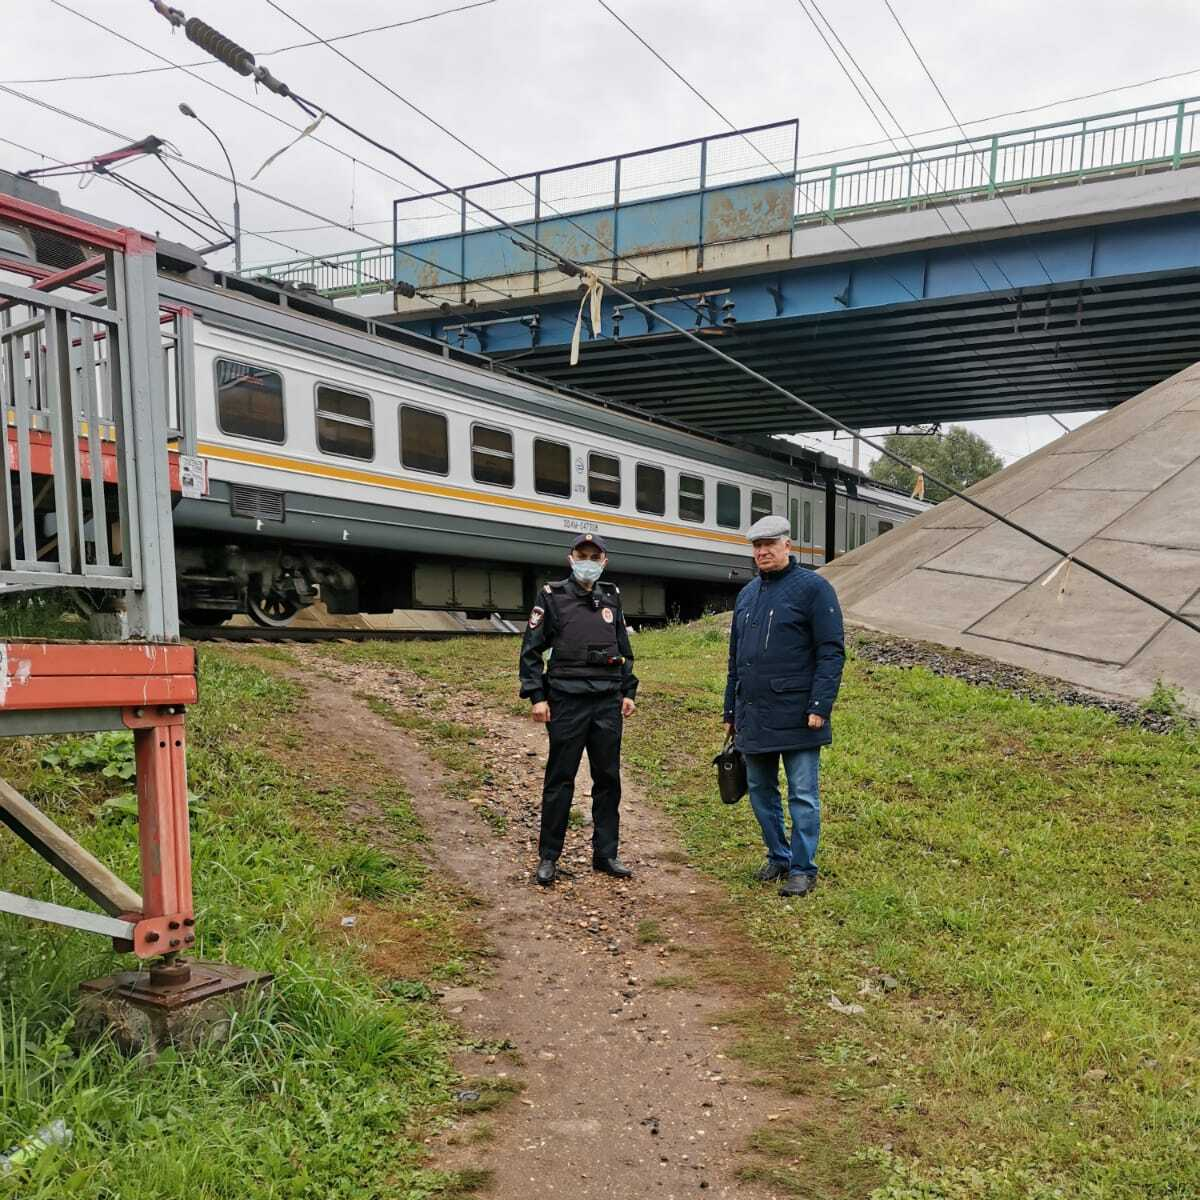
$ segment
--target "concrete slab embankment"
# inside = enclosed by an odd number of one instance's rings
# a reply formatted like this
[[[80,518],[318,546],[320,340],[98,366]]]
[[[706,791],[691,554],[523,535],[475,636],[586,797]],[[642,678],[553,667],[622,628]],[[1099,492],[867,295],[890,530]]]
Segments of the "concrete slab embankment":
[[[1137,697],[1148,694],[1158,679],[1183,691],[1187,703],[1200,710],[1200,635],[959,500],[951,500],[822,569],[837,589],[848,620],[869,627],[972,651],[1106,693]],[[1200,367],[1197,363],[976,486],[968,494],[1076,556],[1125,581],[1172,610],[1194,620],[1200,617]]]

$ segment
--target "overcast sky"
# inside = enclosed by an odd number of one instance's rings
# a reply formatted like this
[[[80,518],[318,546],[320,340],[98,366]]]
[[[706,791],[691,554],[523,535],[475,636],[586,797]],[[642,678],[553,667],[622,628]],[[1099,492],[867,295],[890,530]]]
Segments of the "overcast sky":
[[[336,43],[341,50],[509,174],[721,131],[720,119],[593,0],[277,0],[279,6],[324,38],[442,12],[446,15]],[[300,110],[212,61],[188,69],[87,79],[79,77],[201,62],[207,56],[154,12],[148,0],[0,0],[0,82],[113,131],[111,135],[0,90],[0,167],[13,171],[92,157],[128,140],[157,133],[194,163],[224,171],[224,158],[208,132],[176,111],[183,100],[220,133],[243,181],[296,135],[279,121],[304,125]],[[1200,92],[1200,3],[1194,0],[891,0],[958,117],[983,132],[1175,99]],[[610,5],[737,126],[799,117],[801,156],[844,158],[843,148],[878,139],[879,129],[795,0],[607,0]],[[295,90],[333,109],[453,185],[491,178],[496,170],[323,45],[262,54],[312,39],[267,0],[176,0],[176,5],[253,51]],[[324,122],[317,135],[345,154],[306,138],[264,170],[256,186],[383,240],[390,236],[392,198],[430,185],[399,164]],[[818,0],[837,32],[905,128],[925,142],[954,139],[945,108],[921,72],[882,0]],[[244,261],[254,264],[372,244],[337,226],[312,230],[317,221],[264,198],[243,194]],[[109,181],[93,178],[82,195],[70,178],[58,183],[68,204],[196,245],[196,237]],[[1061,433],[1053,420],[1041,418],[975,424],[1009,462]],[[222,219],[230,212],[230,186],[183,167],[180,175]],[[131,177],[175,199],[191,203],[157,161],[129,168]]]

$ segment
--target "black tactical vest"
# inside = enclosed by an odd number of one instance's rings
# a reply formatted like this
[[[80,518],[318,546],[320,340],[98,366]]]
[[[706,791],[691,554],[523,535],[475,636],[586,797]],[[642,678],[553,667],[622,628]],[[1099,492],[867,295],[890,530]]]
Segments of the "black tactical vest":
[[[553,605],[555,632],[548,670],[549,679],[620,679],[624,661],[618,642],[618,623],[623,620],[616,591],[611,586],[598,583],[591,593],[580,594],[567,581],[550,585],[544,597],[548,606]]]

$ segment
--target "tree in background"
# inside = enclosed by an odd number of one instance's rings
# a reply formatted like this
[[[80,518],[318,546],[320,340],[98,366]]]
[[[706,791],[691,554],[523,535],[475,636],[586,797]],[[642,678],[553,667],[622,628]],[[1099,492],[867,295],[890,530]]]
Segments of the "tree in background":
[[[928,476],[936,476],[962,490],[1000,470],[1005,465],[986,440],[962,426],[954,425],[943,436],[890,434],[884,437],[883,444],[886,448],[921,467]],[[911,493],[915,484],[915,472],[883,456],[871,463],[869,474],[872,479]],[[945,499],[949,493],[926,478],[925,498],[935,503]]]

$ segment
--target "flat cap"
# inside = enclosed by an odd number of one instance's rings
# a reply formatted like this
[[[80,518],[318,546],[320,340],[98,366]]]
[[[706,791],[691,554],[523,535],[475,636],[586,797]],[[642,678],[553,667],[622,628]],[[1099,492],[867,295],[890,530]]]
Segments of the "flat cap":
[[[769,539],[773,540],[790,536],[790,525],[786,518],[780,515],[770,515],[762,518],[751,526],[747,532],[746,536],[749,541]]]
[[[571,546],[572,550],[576,549],[584,545],[593,545],[603,553],[607,554],[605,543],[598,534],[590,533],[583,533],[576,537]]]

